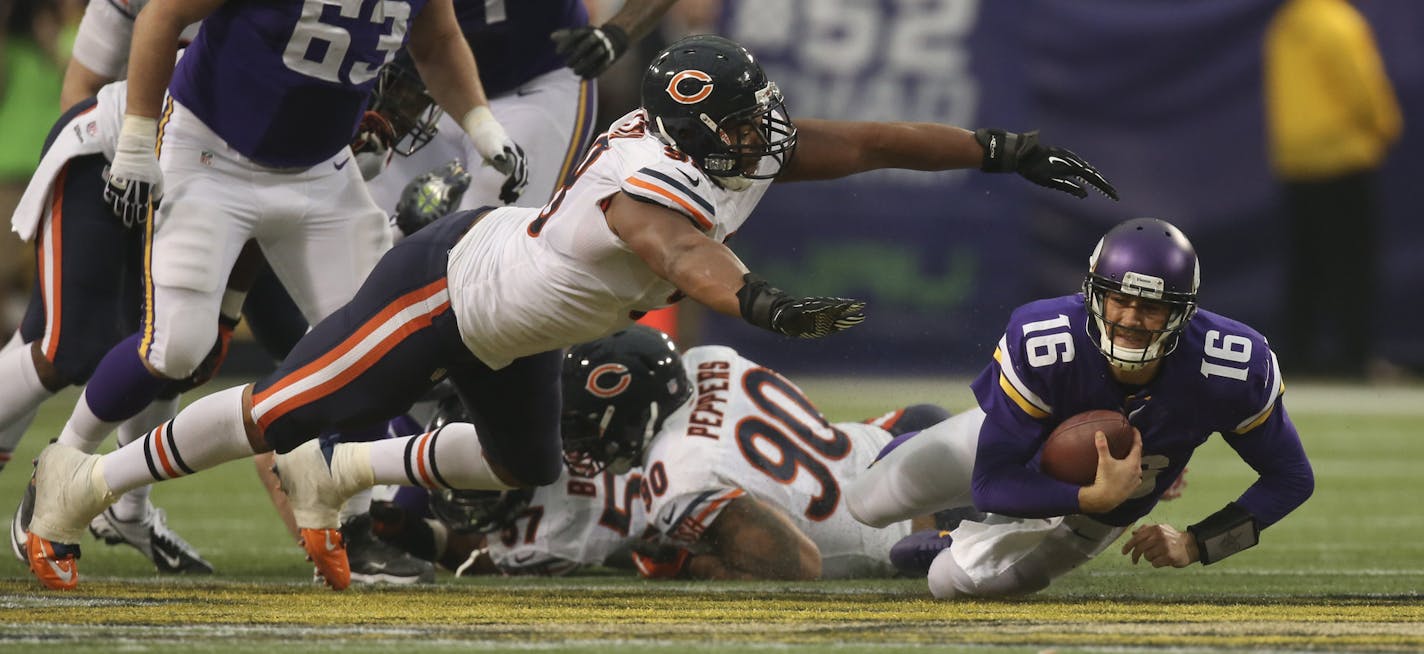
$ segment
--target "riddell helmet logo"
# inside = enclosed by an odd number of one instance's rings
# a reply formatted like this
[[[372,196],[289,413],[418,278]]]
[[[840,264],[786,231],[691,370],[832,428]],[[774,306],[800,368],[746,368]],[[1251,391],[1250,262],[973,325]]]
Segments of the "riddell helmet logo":
[[[627,389],[631,382],[631,376],[626,366],[615,363],[606,363],[595,368],[589,373],[586,383],[586,390],[598,398],[610,398],[618,395]]]
[[[681,71],[672,77],[666,89],[669,95],[678,102],[684,104],[694,104],[708,97],[714,88],[711,77],[705,73],[696,69]],[[684,93],[683,89],[691,90],[691,93]]]

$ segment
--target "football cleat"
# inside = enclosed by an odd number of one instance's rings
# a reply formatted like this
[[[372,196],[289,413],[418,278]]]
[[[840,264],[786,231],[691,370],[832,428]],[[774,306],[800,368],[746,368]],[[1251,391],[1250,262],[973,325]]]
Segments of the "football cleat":
[[[351,572],[344,542],[339,529],[324,529],[300,528],[300,543],[307,554],[307,559],[315,565],[315,578],[334,590],[343,590],[350,586]]]
[[[903,575],[913,577],[921,577],[927,575],[933,561],[943,551],[949,548],[952,543],[951,531],[932,529],[915,532],[899,540],[891,549],[889,555],[890,561],[897,571]]]
[[[362,584],[390,583],[397,584],[431,583],[435,576],[433,563],[419,559],[376,537],[372,530],[373,521],[371,514],[362,514],[348,518],[339,529],[346,548],[350,580]]]
[[[27,545],[29,524],[32,518],[35,501],[35,482],[32,474],[10,524],[10,543],[13,555],[22,563],[28,563]]]
[[[29,566],[32,572],[45,587],[54,590],[71,590],[78,586],[78,577],[77,561],[80,557],[80,547],[75,544],[56,543],[34,534],[30,534],[26,543]]]
[[[109,491],[99,464],[102,457],[85,453],[68,445],[53,443],[40,453],[35,473],[36,500],[29,528],[31,536],[37,535],[53,543],[77,544],[82,537],[90,520],[104,510],[116,497]],[[30,545],[28,552],[32,555],[37,549]]]
[[[359,490],[370,486],[369,480],[364,484],[355,479],[338,478],[337,470],[358,468],[353,465],[338,467],[329,463],[318,441],[314,439],[285,454],[277,455],[277,473],[300,531],[301,543],[321,578],[333,589],[342,590],[350,585],[351,571],[344,541],[339,530],[339,509],[347,498]],[[336,447],[332,458],[340,457],[354,449]]]
[[[143,518],[128,521],[120,520],[111,506],[89,523],[89,532],[109,545],[124,543],[136,549],[154,562],[157,570],[162,573],[179,574],[212,574],[213,566],[201,557],[196,549],[167,527],[165,511],[149,504]]]

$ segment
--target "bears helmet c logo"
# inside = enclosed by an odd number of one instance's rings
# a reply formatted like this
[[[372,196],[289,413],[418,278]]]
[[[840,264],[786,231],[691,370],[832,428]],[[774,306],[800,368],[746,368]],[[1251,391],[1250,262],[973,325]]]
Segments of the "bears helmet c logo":
[[[712,92],[714,85],[710,76],[699,70],[692,69],[681,71],[672,77],[666,89],[669,95],[676,101],[683,104],[694,104],[706,98]],[[691,89],[691,93],[684,93],[679,87]]]
[[[590,371],[586,381],[586,390],[595,396],[601,398],[610,398],[621,394],[631,383],[631,376],[627,367],[621,364],[613,363],[608,363],[599,366]]]

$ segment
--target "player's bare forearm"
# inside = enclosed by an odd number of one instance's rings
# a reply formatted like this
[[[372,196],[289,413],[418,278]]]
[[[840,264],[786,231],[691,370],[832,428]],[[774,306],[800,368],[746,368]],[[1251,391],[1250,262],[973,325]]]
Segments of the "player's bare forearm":
[[[731,502],[702,536],[700,541],[718,558],[725,569],[728,578],[807,580],[820,578],[821,562],[818,548],[784,513],[751,496],[744,496]]]
[[[834,179],[870,170],[893,168],[932,171],[980,167],[983,157],[983,150],[970,131],[953,126],[930,123],[838,121],[815,119],[796,119],[798,138],[796,153],[787,170],[778,177],[776,181],[804,181]]]
[[[631,41],[635,42],[648,35],[663,15],[678,0],[627,0],[616,14],[608,19],[605,24],[611,24],[623,29]]]
[[[654,273],[673,284],[688,297],[724,315],[741,317],[740,306],[736,293],[744,284],[742,277],[748,269],[729,248],[699,232],[686,216],[663,207],[638,201],[621,192],[614,196],[606,215],[611,228],[649,267]]]
[[[179,39],[184,28],[203,19],[218,9],[226,0],[152,0],[139,14],[135,21],[133,38],[130,48],[126,114],[157,119],[162,109],[164,94],[172,78]]]
[[[98,73],[81,63],[75,57],[71,57],[67,65],[62,84],[60,103],[62,112],[66,111],[82,101],[97,94],[100,88],[114,80]]]
[[[476,61],[458,25],[451,0],[435,0],[428,3],[413,21],[408,48],[415,65],[431,96],[446,113],[458,120],[475,107],[489,104],[480,79]]]

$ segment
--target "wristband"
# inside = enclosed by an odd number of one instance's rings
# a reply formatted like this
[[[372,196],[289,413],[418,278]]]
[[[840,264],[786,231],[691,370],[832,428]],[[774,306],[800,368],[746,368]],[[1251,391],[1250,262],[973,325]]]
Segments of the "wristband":
[[[1253,516],[1243,508],[1233,502],[1227,504],[1224,508],[1201,521],[1188,527],[1188,531],[1196,542],[1201,563],[1205,566],[1259,544],[1259,529]]]
[[[743,276],[744,286],[736,292],[739,302],[740,314],[747,323],[773,331],[775,308],[786,299],[786,294],[781,290],[771,286],[769,282],[750,271]]]

